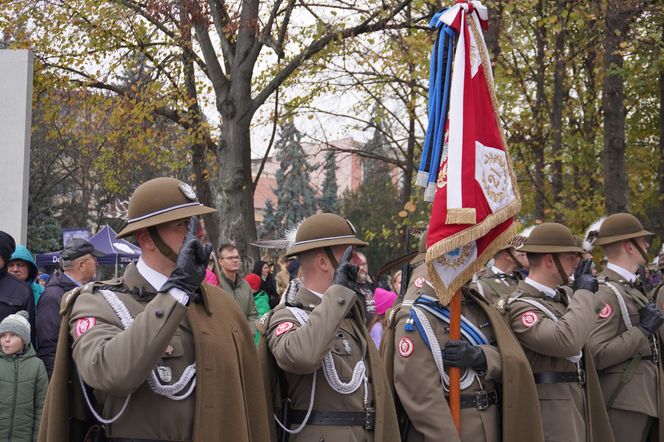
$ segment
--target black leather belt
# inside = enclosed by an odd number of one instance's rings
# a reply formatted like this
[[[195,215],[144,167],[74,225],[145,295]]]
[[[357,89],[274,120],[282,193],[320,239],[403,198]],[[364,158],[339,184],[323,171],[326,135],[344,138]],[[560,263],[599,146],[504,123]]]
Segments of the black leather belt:
[[[365,412],[361,411],[312,411],[310,416],[307,421],[307,425],[342,426],[361,426],[368,430],[372,430],[375,425],[375,411],[371,409]],[[289,424],[298,424],[302,423],[307,414],[307,410],[289,410],[288,415]]]
[[[169,442],[164,440],[148,439],[127,438],[126,438],[110,438],[105,440],[108,442]]]
[[[534,373],[535,384],[571,383],[576,383],[585,384],[585,370],[580,370],[577,372],[546,372]]]
[[[472,394],[465,395],[461,395],[460,400],[460,409],[473,408],[477,408],[478,410],[482,410],[486,409],[490,406],[498,403],[498,396],[496,390],[490,391],[477,391]],[[449,396],[447,399],[449,400]]]

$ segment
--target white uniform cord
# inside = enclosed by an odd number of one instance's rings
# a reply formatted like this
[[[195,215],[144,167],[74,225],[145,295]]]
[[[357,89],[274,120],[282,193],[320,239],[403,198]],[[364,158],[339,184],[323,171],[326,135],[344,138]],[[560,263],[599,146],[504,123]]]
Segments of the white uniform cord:
[[[622,295],[618,289],[610,282],[606,281],[606,285],[612,290],[616,297],[618,301],[620,308],[622,318],[625,325],[628,330],[633,327],[633,326],[629,317],[629,313],[624,299]]]
[[[154,393],[168,398],[172,400],[182,400],[188,398],[194,390],[196,383],[196,362],[185,368],[181,377],[176,383],[169,385],[162,384],[153,369],[146,380],[151,389]],[[109,290],[100,290],[100,292],[119,318],[125,331],[133,322],[133,318],[124,304],[117,296],[116,294]],[[187,386],[191,381],[191,384],[188,389],[184,394],[180,394]]]
[[[107,425],[112,423],[119,419],[126,409],[132,394],[130,394],[127,396],[123,405],[120,411],[113,417],[109,419],[104,418],[96,411],[91,402],[89,398],[85,384],[79,373],[78,376],[81,387],[84,397],[89,409],[94,416],[97,420],[99,422]]]
[[[439,374],[444,391],[449,392],[449,376],[445,370],[440,346],[428,319],[418,306],[412,306],[411,308],[418,318],[423,328],[429,342],[431,352],[439,372]],[[468,367],[464,372],[460,380],[460,389],[464,390],[470,387],[473,383],[477,376],[476,372]]]
[[[364,403],[366,404],[368,400],[368,380],[366,373],[365,365],[363,361],[359,361],[354,368],[352,378],[349,383],[344,383],[339,379],[330,351],[325,356],[322,367],[325,378],[332,389],[341,394],[351,394],[363,383],[365,388],[364,395]],[[296,429],[290,430],[280,421],[275,413],[274,418],[279,427],[290,434],[298,434],[305,428],[312,413],[314,403],[316,387],[317,371],[313,374],[309,405],[305,416],[300,425]],[[293,315],[297,320],[301,327],[308,321],[308,315],[305,311],[295,307],[286,307]]]

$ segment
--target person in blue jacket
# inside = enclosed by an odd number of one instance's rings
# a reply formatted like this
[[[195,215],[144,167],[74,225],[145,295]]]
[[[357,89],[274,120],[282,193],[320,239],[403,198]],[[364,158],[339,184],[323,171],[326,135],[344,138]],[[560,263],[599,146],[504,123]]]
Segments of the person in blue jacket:
[[[8,266],[8,272],[23,281],[27,282],[30,286],[33,293],[35,307],[37,304],[39,299],[44,291],[44,287],[36,281],[38,273],[38,268],[32,254],[30,252],[26,246],[21,245],[17,245],[15,250],[10,259]]]

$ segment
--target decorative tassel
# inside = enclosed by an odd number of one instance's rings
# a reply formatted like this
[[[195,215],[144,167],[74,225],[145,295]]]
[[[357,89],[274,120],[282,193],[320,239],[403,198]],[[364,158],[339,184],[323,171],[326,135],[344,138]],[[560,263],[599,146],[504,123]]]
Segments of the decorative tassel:
[[[436,190],[436,186],[435,182],[429,182],[426,187],[424,195],[424,201],[427,202],[433,202]]]

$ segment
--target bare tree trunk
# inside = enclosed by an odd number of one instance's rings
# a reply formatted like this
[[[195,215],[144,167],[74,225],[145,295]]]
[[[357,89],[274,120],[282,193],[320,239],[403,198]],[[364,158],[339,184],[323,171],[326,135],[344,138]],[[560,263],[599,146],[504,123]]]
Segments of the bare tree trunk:
[[[623,61],[620,44],[625,41],[632,13],[623,0],[609,0],[606,8],[604,43],[603,71],[604,73],[602,103],[604,139],[604,181],[605,207],[608,214],[627,211],[629,204],[628,186],[626,173],[625,154],[625,108],[624,104]]]
[[[659,77],[660,95],[659,122],[659,147],[660,155],[658,172],[659,178],[660,195],[664,195],[664,70],[662,70]],[[660,199],[659,212],[658,234],[661,238],[664,234],[664,199]],[[664,37],[664,31],[663,33],[663,39]]]
[[[500,54],[500,34],[502,30],[504,4],[503,0],[494,0],[486,3],[489,9],[489,17],[490,25],[488,30],[485,34],[485,41],[491,57],[492,65],[494,67]]]
[[[565,56],[564,52],[565,42],[565,26],[562,12],[564,8],[564,0],[558,0],[556,3],[556,16],[561,26],[561,30],[557,33],[555,43],[555,63],[553,81],[554,90],[553,91],[552,103],[551,126],[553,138],[552,146],[553,162],[552,191],[552,200],[555,206],[554,217],[555,221],[562,222],[563,214],[558,208],[563,199],[563,173],[562,162],[563,135],[562,118],[564,102],[567,91],[564,86],[565,72]]]
[[[535,132],[532,149],[535,159],[535,185],[538,190],[544,194],[545,190],[544,169],[545,165],[544,150],[545,143],[542,125],[538,123]],[[536,94],[533,112],[534,121],[538,122],[543,121],[546,97],[544,89],[545,79],[545,73],[543,67],[537,70],[535,77],[536,86]],[[536,66],[544,66],[545,50],[545,37],[546,31],[544,25],[537,25],[536,30]],[[542,220],[545,218],[545,202],[544,198],[537,197],[535,200],[535,218]],[[538,19],[543,17],[543,0],[539,0],[536,6],[536,16]]]
[[[258,259],[258,249],[248,244],[257,238],[254,211],[254,192],[251,174],[250,154],[251,150],[250,129],[250,118],[230,118],[222,120],[220,143],[217,158],[218,163],[217,196],[216,206],[219,210],[219,243],[232,242],[236,244],[241,256]]]

